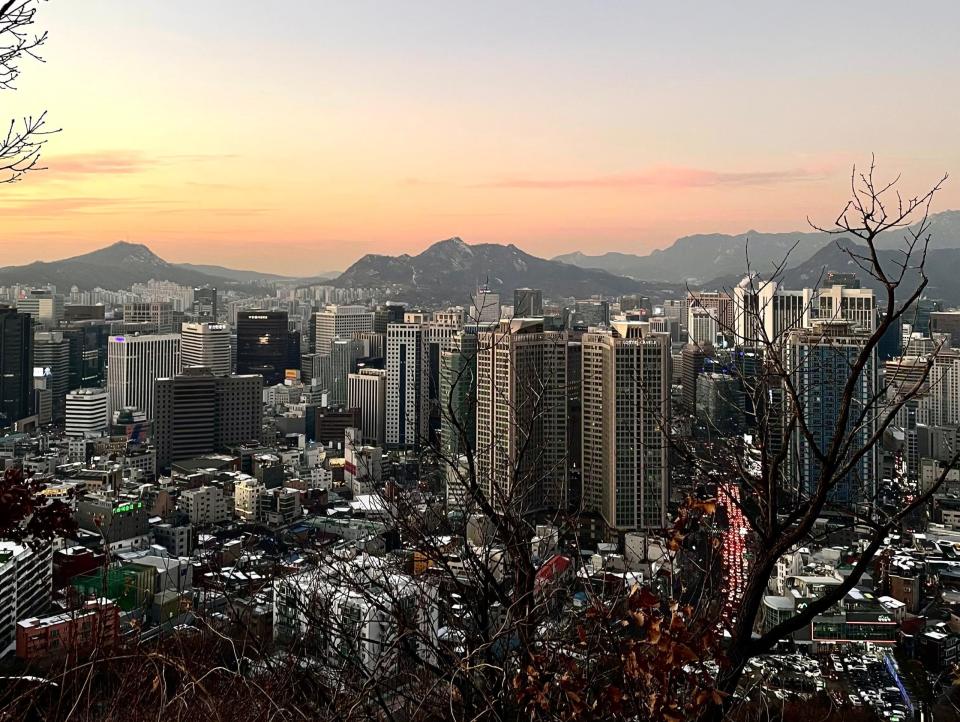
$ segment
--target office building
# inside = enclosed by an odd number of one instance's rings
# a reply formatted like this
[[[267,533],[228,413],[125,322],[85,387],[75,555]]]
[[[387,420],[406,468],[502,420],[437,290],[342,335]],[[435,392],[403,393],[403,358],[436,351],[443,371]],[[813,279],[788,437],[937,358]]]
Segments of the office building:
[[[217,288],[204,287],[193,289],[192,317],[198,321],[207,321],[215,323],[218,319],[218,305]]]
[[[315,352],[321,356],[330,353],[331,344],[335,338],[348,339],[355,333],[373,332],[374,328],[374,313],[363,306],[351,305],[330,305],[316,315],[315,340]]]
[[[836,433],[854,435],[851,453],[864,447],[875,431],[876,414],[868,413],[861,423],[861,412],[873,399],[877,385],[877,369],[875,352],[868,360],[853,389],[852,406],[845,429],[838,429],[843,392],[850,375],[850,370],[865,346],[867,336],[857,331],[856,325],[845,321],[817,322],[812,328],[792,331],[787,348],[787,369],[799,397],[800,409],[813,441],[820,450],[829,449]],[[874,445],[840,481],[831,494],[831,502],[839,504],[855,504],[873,501],[877,481],[877,451]],[[789,492],[799,499],[809,497],[820,477],[821,468],[809,438],[798,429],[791,436]]]
[[[167,468],[171,462],[197,457],[260,438],[263,408],[262,395],[262,381],[257,375],[239,376],[217,376],[204,367],[190,367],[174,377],[158,379],[156,387],[156,415],[154,431],[158,466]]]
[[[57,330],[67,339],[70,351],[70,373],[69,388],[100,388],[106,384],[107,343],[110,333],[108,324],[102,320],[76,320],[69,322],[63,322]]]
[[[0,428],[10,427],[16,422],[32,415],[34,411],[33,380],[34,357],[32,320],[29,314],[19,312],[13,308],[0,306]]]
[[[63,296],[47,289],[36,289],[30,291],[26,296],[17,301],[17,310],[30,316],[33,320],[34,324],[47,329],[55,329],[64,316],[64,303]]]
[[[228,375],[232,372],[231,361],[230,334],[229,328],[224,324],[205,322],[192,322],[181,324],[181,355],[183,368],[198,366],[206,367],[215,375]]]
[[[581,467],[584,508],[601,514],[608,525],[620,532],[641,529],[661,529],[665,527],[667,510],[671,359],[669,337],[649,332],[649,325],[641,322],[615,322],[611,333],[587,333],[582,338],[582,461]]]
[[[151,302],[132,302],[123,304],[123,320],[125,333],[137,331],[143,325],[153,329],[156,334],[169,334],[177,331],[183,314],[175,310],[173,301],[153,301]]]
[[[567,335],[561,332],[544,332],[542,320],[515,319],[501,321],[496,330],[481,332],[478,339],[477,376],[476,462],[479,483],[495,508],[511,508],[522,513],[545,508],[563,508],[566,504],[567,482]]]
[[[454,459],[476,446],[476,401],[477,333],[463,331],[457,334],[453,347],[442,352],[439,395],[440,431],[441,448],[449,459]]]
[[[34,369],[42,369],[41,375],[45,377],[45,387],[50,391],[51,407],[51,422],[57,424],[62,424],[65,417],[65,400],[70,387],[70,343],[60,331],[37,331],[34,335]]]
[[[470,296],[470,303],[467,313],[467,323],[479,324],[498,323],[501,316],[500,296],[487,286],[481,286]]]
[[[734,333],[734,308],[733,299],[727,292],[707,292],[687,292],[687,326],[691,341],[695,342],[701,340],[693,337],[692,332],[693,321],[691,316],[697,311],[705,312],[715,320],[717,332],[727,336]]]
[[[148,420],[155,419],[155,397],[156,379],[177,375],[181,369],[181,339],[179,333],[158,335],[128,336],[110,336],[108,343],[108,390],[111,410],[133,408],[144,412]]]
[[[514,290],[514,317],[521,318],[533,318],[544,316],[543,305],[543,298],[541,289],[520,288]]]
[[[312,365],[310,381],[313,385],[326,390],[328,394],[328,406],[343,406],[347,401],[348,377],[357,370],[358,359],[363,356],[366,347],[363,341],[341,338],[335,338],[330,343],[326,354],[316,354],[311,357]]]
[[[105,389],[89,388],[83,388],[70,391],[66,397],[66,409],[65,432],[67,436],[76,437],[99,437],[108,433],[110,422],[109,395]]]
[[[268,386],[283,382],[287,368],[299,368],[299,335],[295,340],[289,329],[287,311],[245,310],[237,314],[237,355],[236,370],[239,375],[259,374],[263,378],[264,384]],[[296,345],[296,362],[294,366],[290,366],[293,345]]]
[[[92,532],[103,538],[108,544],[140,538],[146,538],[149,533],[148,511],[142,501],[116,501],[109,495],[96,495],[88,494],[77,501],[75,519],[80,529]]]
[[[385,443],[385,431],[387,374],[386,370],[365,368],[356,373],[351,373],[348,378],[347,407],[360,410],[360,429],[363,443],[381,446]]]

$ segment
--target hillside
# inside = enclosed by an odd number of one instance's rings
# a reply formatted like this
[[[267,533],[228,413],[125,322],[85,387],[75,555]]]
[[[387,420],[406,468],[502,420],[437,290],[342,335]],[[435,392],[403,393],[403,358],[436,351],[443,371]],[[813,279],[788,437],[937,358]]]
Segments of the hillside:
[[[371,254],[360,259],[335,280],[334,284],[341,287],[372,287],[382,289],[389,294],[412,302],[431,303],[466,303],[471,289],[486,282],[492,290],[508,294],[518,287],[538,287],[549,297],[588,297],[594,294],[614,295],[637,292],[657,296],[678,291],[677,285],[649,282],[642,282],[596,269],[588,269],[532,256],[512,245],[486,244],[469,245],[458,238],[451,238],[434,244],[419,255],[390,256]]]
[[[782,274],[781,281],[786,288],[812,287],[822,283],[827,271],[853,272],[857,274],[863,286],[872,288],[879,293],[881,285],[860,268],[847,251],[859,254],[866,253],[867,248],[842,237],[836,239],[809,259],[788,269]],[[942,300],[949,306],[960,306],[960,285],[956,280],[960,275],[960,248],[941,248],[934,248],[928,252],[925,269],[929,282],[924,292],[925,296]],[[896,263],[902,259],[902,253],[898,250],[887,248],[878,250],[878,258],[889,274],[897,271]],[[745,274],[741,273],[717,277],[704,284],[705,289],[732,288],[743,279]],[[898,295],[902,298],[909,295],[919,281],[919,276],[914,268],[906,277],[902,288]],[[764,278],[770,274],[761,274]]]
[[[557,256],[554,260],[585,268],[597,268],[639,279],[661,279],[668,282],[701,282],[730,274],[745,273],[748,250],[751,267],[763,271],[782,261],[789,251],[789,266],[795,266],[804,263],[833,240],[833,236],[817,232],[764,233],[749,231],[738,235],[718,234],[700,234],[681,237],[667,248],[654,250],[646,256],[614,252],[597,255],[590,255],[578,252]],[[960,211],[945,211],[930,216],[931,250],[960,248]],[[899,247],[900,238],[892,234],[881,241],[880,246],[887,249]]]
[[[110,290],[128,288],[135,283],[143,283],[152,279],[170,281],[180,284],[197,286],[234,284],[234,280],[166,262],[144,245],[125,242],[119,242],[86,254],[50,262],[36,262],[25,265],[0,268],[0,285],[11,285],[15,284],[34,285],[54,284],[60,291],[68,291],[73,285],[85,291],[98,287]]]

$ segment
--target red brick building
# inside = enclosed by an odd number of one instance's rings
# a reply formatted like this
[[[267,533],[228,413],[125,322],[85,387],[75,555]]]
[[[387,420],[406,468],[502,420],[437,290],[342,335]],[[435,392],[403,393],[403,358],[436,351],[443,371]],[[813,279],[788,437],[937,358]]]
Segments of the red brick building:
[[[108,648],[115,644],[119,635],[119,609],[110,599],[90,600],[79,609],[44,618],[28,618],[18,622],[16,633],[16,656],[22,660],[35,661],[66,655],[77,655],[87,653],[97,647]]]

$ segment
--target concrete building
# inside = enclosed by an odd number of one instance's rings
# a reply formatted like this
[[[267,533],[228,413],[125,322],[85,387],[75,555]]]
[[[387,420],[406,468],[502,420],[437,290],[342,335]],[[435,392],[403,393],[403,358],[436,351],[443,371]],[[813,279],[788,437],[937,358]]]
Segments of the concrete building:
[[[6,428],[34,413],[33,375],[34,359],[32,321],[30,315],[6,306],[0,306],[0,428]]]
[[[584,507],[603,516],[608,525],[620,531],[643,529],[661,529],[665,526],[667,509],[671,360],[669,336],[650,333],[649,324],[642,322],[615,322],[610,333],[588,333],[582,337],[582,479]]]
[[[53,582],[52,549],[48,543],[42,543],[36,548],[7,541],[0,541],[0,649],[5,649],[15,640],[17,622],[46,608],[50,602]]]
[[[208,368],[215,375],[228,375],[232,372],[231,359],[230,330],[225,324],[206,322],[192,322],[181,324],[181,349],[182,367],[201,366]]]
[[[125,331],[129,329],[136,330],[140,325],[145,324],[155,327],[155,333],[162,334],[170,334],[175,333],[179,326],[179,322],[182,317],[182,313],[175,310],[173,301],[154,301],[150,302],[133,302],[123,304],[123,320]]]
[[[386,398],[387,386],[387,370],[363,368],[348,377],[347,408],[360,409],[360,426],[363,442],[382,447],[385,442]]]
[[[386,442],[388,446],[416,448],[426,444],[429,437],[429,367],[427,355],[426,337],[423,325],[419,323],[388,324],[387,343]]]
[[[157,380],[155,432],[157,462],[162,469],[174,461],[201,456],[242,443],[260,439],[263,409],[261,377],[255,375],[241,376],[216,376],[204,367],[192,367],[184,370],[182,374]]]
[[[196,488],[183,491],[180,496],[180,506],[188,515],[191,524],[198,527],[203,527],[227,522],[233,518],[233,509],[232,500],[224,495],[223,490],[216,486],[202,486]]]
[[[181,372],[181,339],[179,334],[128,336],[110,336],[108,343],[108,389],[111,410],[134,408],[144,411],[148,420],[155,418],[155,395],[157,379],[173,376]]]
[[[66,410],[65,431],[67,435],[72,437],[101,436],[107,433],[110,423],[109,395],[105,389],[91,388],[82,388],[69,392],[66,397]]]
[[[496,508],[510,506],[521,511],[565,506],[567,493],[567,338],[564,332],[544,332],[542,320],[530,319],[502,320],[497,330],[479,333],[477,360],[477,390],[476,453],[478,480]]]
[[[315,338],[315,353],[322,355],[329,354],[332,341],[336,338],[349,339],[355,333],[373,332],[374,322],[374,313],[363,306],[353,305],[330,305],[316,315]]]
[[[64,316],[64,297],[48,289],[36,289],[30,291],[26,296],[17,301],[17,310],[30,315],[36,325],[49,329],[55,329]]]

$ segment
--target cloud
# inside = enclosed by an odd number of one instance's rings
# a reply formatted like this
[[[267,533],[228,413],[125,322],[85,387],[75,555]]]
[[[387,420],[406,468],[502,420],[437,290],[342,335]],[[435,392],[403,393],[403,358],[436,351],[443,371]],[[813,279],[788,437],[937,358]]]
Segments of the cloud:
[[[828,168],[803,168],[762,171],[717,171],[675,166],[661,166],[637,173],[584,177],[552,178],[510,178],[479,184],[474,187],[513,189],[624,189],[644,187],[685,188],[728,186],[762,186],[824,179],[832,173]]]
[[[99,175],[121,175],[137,173],[159,166],[183,163],[194,163],[237,158],[232,154],[176,154],[151,156],[136,150],[108,149],[94,152],[79,153],[44,156],[41,162],[46,169],[41,177],[54,178],[76,176]]]

